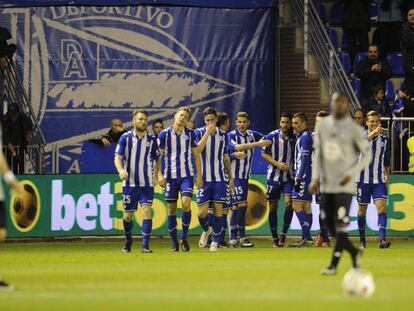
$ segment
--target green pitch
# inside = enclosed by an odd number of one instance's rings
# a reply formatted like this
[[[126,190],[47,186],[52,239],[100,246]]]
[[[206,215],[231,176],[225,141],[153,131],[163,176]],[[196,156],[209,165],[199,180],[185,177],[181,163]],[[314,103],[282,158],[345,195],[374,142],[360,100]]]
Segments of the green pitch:
[[[256,311],[287,310],[345,310],[349,311],[364,310],[413,310],[414,258],[414,241],[393,241],[391,249],[378,249],[376,242],[369,242],[362,261],[364,267],[374,274],[377,290],[371,299],[351,299],[343,296],[340,285],[341,279],[350,266],[350,257],[346,254],[341,260],[338,276],[321,276],[318,271],[328,263],[332,249],[320,249],[316,248],[296,249],[289,248],[272,249],[268,240],[256,240],[254,249],[221,249],[219,253],[211,253],[206,249],[195,247],[197,241],[193,238],[191,253],[169,253],[169,241],[157,239],[152,241],[153,254],[140,254],[137,242],[131,254],[121,254],[122,242],[17,243],[0,245],[0,276],[17,287],[15,292],[0,292],[0,310],[185,310],[252,310]]]

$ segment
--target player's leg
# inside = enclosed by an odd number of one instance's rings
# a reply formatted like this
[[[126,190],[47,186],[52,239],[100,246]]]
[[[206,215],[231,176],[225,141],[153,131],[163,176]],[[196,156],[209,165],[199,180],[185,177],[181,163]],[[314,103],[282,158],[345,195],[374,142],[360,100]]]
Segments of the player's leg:
[[[6,237],[7,232],[6,229],[6,211],[5,206],[3,201],[0,201],[0,243],[2,240],[3,242]],[[0,291],[12,291],[16,288],[14,286],[9,284],[2,280],[1,276],[0,278]]]
[[[311,230],[310,232],[313,222],[313,215],[311,207],[311,201],[306,201],[304,204],[304,210],[306,214],[306,220],[305,225],[307,225],[307,229],[309,230],[304,230],[304,237],[306,240],[306,241],[314,243],[313,242],[313,240],[311,236]]]
[[[228,215],[230,207],[231,204],[229,204],[225,203],[223,208],[222,221],[222,231],[220,241],[221,241],[219,245],[222,248],[228,248],[229,246],[229,245],[226,241],[226,235],[228,227],[227,218],[228,220]]]
[[[322,274],[329,275],[337,274],[337,266],[342,256],[343,250],[347,250],[350,254],[352,259],[352,264],[355,269],[359,266],[358,259],[360,253],[359,253],[358,249],[354,247],[348,237],[347,227],[349,224],[349,211],[352,198],[352,194],[342,193],[337,194],[331,194],[327,195],[330,199],[324,201],[324,210],[328,211],[329,209],[328,203],[335,212],[334,215],[328,213],[327,220],[329,216],[329,225],[336,234],[335,244],[330,265],[321,272]],[[332,215],[335,219],[335,225],[332,224]]]
[[[330,241],[327,227],[326,226],[326,221],[324,221],[321,217],[321,211],[318,218],[319,222],[320,232],[314,244],[318,247],[330,247]],[[320,211],[321,196],[320,192],[319,193],[315,195],[315,201],[318,206]]]
[[[293,209],[298,219],[302,229],[302,238],[299,242],[292,245],[292,246],[297,247],[308,246],[307,241],[311,239],[309,221],[306,214],[305,207],[308,206],[307,202],[311,202],[312,196],[308,191],[307,186],[308,188],[308,183],[302,180],[300,187],[300,192],[293,189],[292,194],[292,198],[293,204],[292,202]]]
[[[210,251],[214,252],[218,252],[218,247],[221,242],[222,221],[224,202],[214,202],[213,216],[214,218],[213,222],[213,226],[212,241],[210,247]]]
[[[186,178],[182,180],[180,188],[181,190],[181,195],[182,211],[183,209],[182,216],[182,231],[180,239],[180,242],[182,250],[187,252],[191,249],[187,241],[187,236],[189,228],[191,221],[191,205],[193,193],[193,177],[190,178]]]
[[[276,182],[272,182],[268,181],[266,187],[266,198],[268,202],[269,210],[268,219],[269,225],[273,240],[272,245],[274,247],[278,247],[278,240],[279,242],[277,231],[277,221],[278,201],[280,198],[281,193],[280,188],[280,184]]]
[[[357,186],[357,192],[358,210],[358,214],[357,219],[359,234],[360,242],[359,247],[363,250],[366,246],[365,228],[366,226],[366,215],[367,207],[371,200],[371,196],[372,194],[370,186],[367,184],[362,183],[358,183]]]
[[[293,183],[289,181],[283,184],[282,188],[282,192],[284,196],[285,210],[284,214],[283,225],[281,235],[279,242],[279,246],[282,247],[285,245],[286,238],[289,227],[290,227],[293,216],[292,199],[292,197]]]
[[[138,203],[138,187],[123,187],[122,193],[123,199],[123,205],[124,209],[123,218],[123,223],[125,238],[125,243],[122,252],[127,253],[131,252],[132,242],[133,244],[132,237],[133,223],[134,213],[137,209]]]
[[[380,243],[379,244],[379,248],[389,248],[392,244],[386,240],[387,220],[387,215],[386,211],[387,207],[387,200],[388,196],[387,191],[386,184],[382,183],[381,184],[377,184],[373,186],[373,192],[372,196],[378,213],[378,225],[379,231],[378,229]]]
[[[152,229],[152,213],[151,213],[154,194],[154,187],[140,187],[139,200],[143,213],[143,220],[141,232],[142,234],[142,253],[152,253],[152,250],[150,250],[149,245]]]
[[[198,208],[198,217],[201,228],[202,227],[203,231],[200,237],[199,243],[199,247],[204,248],[208,241],[209,236],[211,233],[211,229],[209,225],[209,219],[208,214],[209,204],[211,200],[211,183],[203,181],[203,188],[197,189],[196,196]]]
[[[233,201],[237,206],[238,211],[237,220],[237,227],[238,233],[240,240],[240,247],[253,247],[254,245],[246,236],[245,230],[246,226],[247,199],[248,191],[248,179],[235,179],[235,193],[233,196]]]
[[[238,211],[238,207],[237,205],[233,205],[232,208],[232,212],[230,218],[229,229],[229,246],[232,247],[238,247],[237,236],[237,223]]]
[[[214,208],[213,213],[213,229],[212,242],[210,247],[210,251],[218,251],[218,246],[221,242],[222,222],[223,209],[226,198],[226,182],[214,182],[211,189],[212,199]]]
[[[178,187],[179,181],[176,179],[168,179],[164,188],[164,197],[167,203],[168,207],[167,226],[168,230],[172,243],[171,251],[178,251],[179,249],[178,245],[177,230],[177,217],[176,219],[177,202],[179,189]]]

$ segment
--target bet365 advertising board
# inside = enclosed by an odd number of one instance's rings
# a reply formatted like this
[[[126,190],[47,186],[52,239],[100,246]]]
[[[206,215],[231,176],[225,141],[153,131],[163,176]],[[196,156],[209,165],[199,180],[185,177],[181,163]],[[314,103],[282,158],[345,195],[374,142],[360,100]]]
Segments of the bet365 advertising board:
[[[9,221],[9,237],[54,237],[77,236],[110,236],[123,234],[122,217],[122,184],[116,174],[80,174],[76,175],[42,175],[20,176],[24,187],[24,191],[19,197],[13,196],[5,198]],[[388,234],[394,236],[414,236],[414,176],[392,176],[392,181],[389,186],[388,215]],[[268,209],[265,196],[266,190],[266,175],[256,174],[250,179],[248,200],[247,225],[247,233],[251,235],[270,235],[268,223]],[[167,224],[167,205],[163,198],[162,188],[156,187],[153,205],[153,235],[168,235]],[[377,226],[377,214],[374,204],[369,204],[367,218],[367,234],[376,236]],[[190,234],[195,235],[201,232],[197,217],[197,207],[194,196],[192,204],[192,220],[190,226]],[[357,234],[357,224],[356,219],[357,205],[354,199],[351,211],[351,223],[349,228],[352,234]],[[313,233],[317,234],[319,228],[318,220],[319,212],[318,205],[313,203]],[[142,219],[142,212],[138,209],[135,216],[134,234],[140,234]],[[300,226],[295,216],[288,234],[293,235],[300,235]],[[280,229],[283,221],[284,204],[280,199],[278,215]],[[179,205],[178,214],[178,229],[181,229],[181,209]]]

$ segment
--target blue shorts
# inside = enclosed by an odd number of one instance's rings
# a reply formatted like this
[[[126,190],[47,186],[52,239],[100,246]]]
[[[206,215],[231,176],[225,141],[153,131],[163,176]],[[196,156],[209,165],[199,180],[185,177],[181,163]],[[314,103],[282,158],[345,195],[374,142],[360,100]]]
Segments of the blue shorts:
[[[224,208],[228,209],[232,208],[232,194],[231,194],[229,182],[226,182],[226,199],[224,204]]]
[[[237,204],[247,202],[248,191],[249,183],[248,184],[248,179],[235,179],[234,182],[235,187],[234,191],[234,195],[232,197],[232,202],[233,204]]]
[[[123,201],[124,211],[136,211],[138,207],[138,204],[143,205],[151,205],[153,200],[154,194],[154,187],[123,187],[122,191]]]
[[[293,187],[293,183],[292,181],[282,182],[282,183],[270,180],[267,181],[266,190],[266,199],[269,201],[276,201],[280,199],[282,193],[284,195],[289,195],[292,193]]]
[[[225,203],[226,199],[226,189],[227,189],[225,181],[215,182],[208,182],[204,181],[203,183],[203,187],[201,189],[197,189],[196,196],[197,203],[198,205],[202,205],[209,202]]]
[[[358,203],[363,204],[369,204],[371,201],[371,195],[373,199],[374,200],[387,200],[388,197],[387,188],[386,184],[384,183],[373,184],[357,183],[357,199]]]
[[[186,178],[174,179],[167,179],[165,188],[164,189],[164,196],[166,201],[169,202],[177,201],[179,192],[181,192],[181,196],[187,196],[191,198],[193,194],[193,192],[194,182],[193,177],[184,177]]]
[[[292,196],[292,200],[303,201],[307,202],[311,202],[312,200],[312,194],[308,191],[308,187],[310,183],[310,181],[304,180],[302,180],[300,186],[300,191],[298,192],[297,193],[293,186]]]

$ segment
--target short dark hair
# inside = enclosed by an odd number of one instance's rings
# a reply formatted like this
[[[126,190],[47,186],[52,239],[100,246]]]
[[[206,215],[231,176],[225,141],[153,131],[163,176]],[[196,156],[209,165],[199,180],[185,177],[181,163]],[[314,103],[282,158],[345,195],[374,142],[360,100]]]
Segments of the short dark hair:
[[[291,121],[292,117],[292,114],[289,112],[282,112],[280,116],[280,118],[289,118]]]
[[[217,119],[217,126],[219,127],[225,124],[229,119],[229,117],[227,113],[223,112],[222,112],[218,114]]]
[[[377,47],[375,48],[379,49],[378,45],[374,43],[370,43],[368,46],[368,50],[370,46],[371,47]]]
[[[323,110],[319,111],[318,111],[316,115],[316,117],[321,117],[321,118],[329,116],[331,114],[327,111]]]
[[[204,109],[203,114],[204,117],[210,114],[214,114],[217,118],[217,112],[215,108],[211,107],[208,107]]]
[[[385,88],[381,85],[377,85],[371,88],[373,94],[376,94],[381,90],[385,91]]]
[[[158,123],[159,123],[163,125],[164,125],[163,120],[161,119],[157,119],[153,121],[155,122],[152,123],[152,127],[156,126],[154,125]]]
[[[247,118],[247,120],[250,120],[249,117],[248,113],[243,111],[239,112],[238,112],[236,116],[236,120],[238,117]]]
[[[356,112],[362,112],[362,113],[365,118],[365,113],[363,109],[362,108],[358,108],[353,112],[353,116]]]
[[[141,113],[147,116],[148,118],[148,112],[144,109],[137,109],[133,110],[133,113],[132,113],[134,117],[139,113]]]
[[[294,114],[293,117],[294,118],[298,118],[303,122],[307,122],[308,120],[308,119],[305,113],[303,112],[298,112]]]

